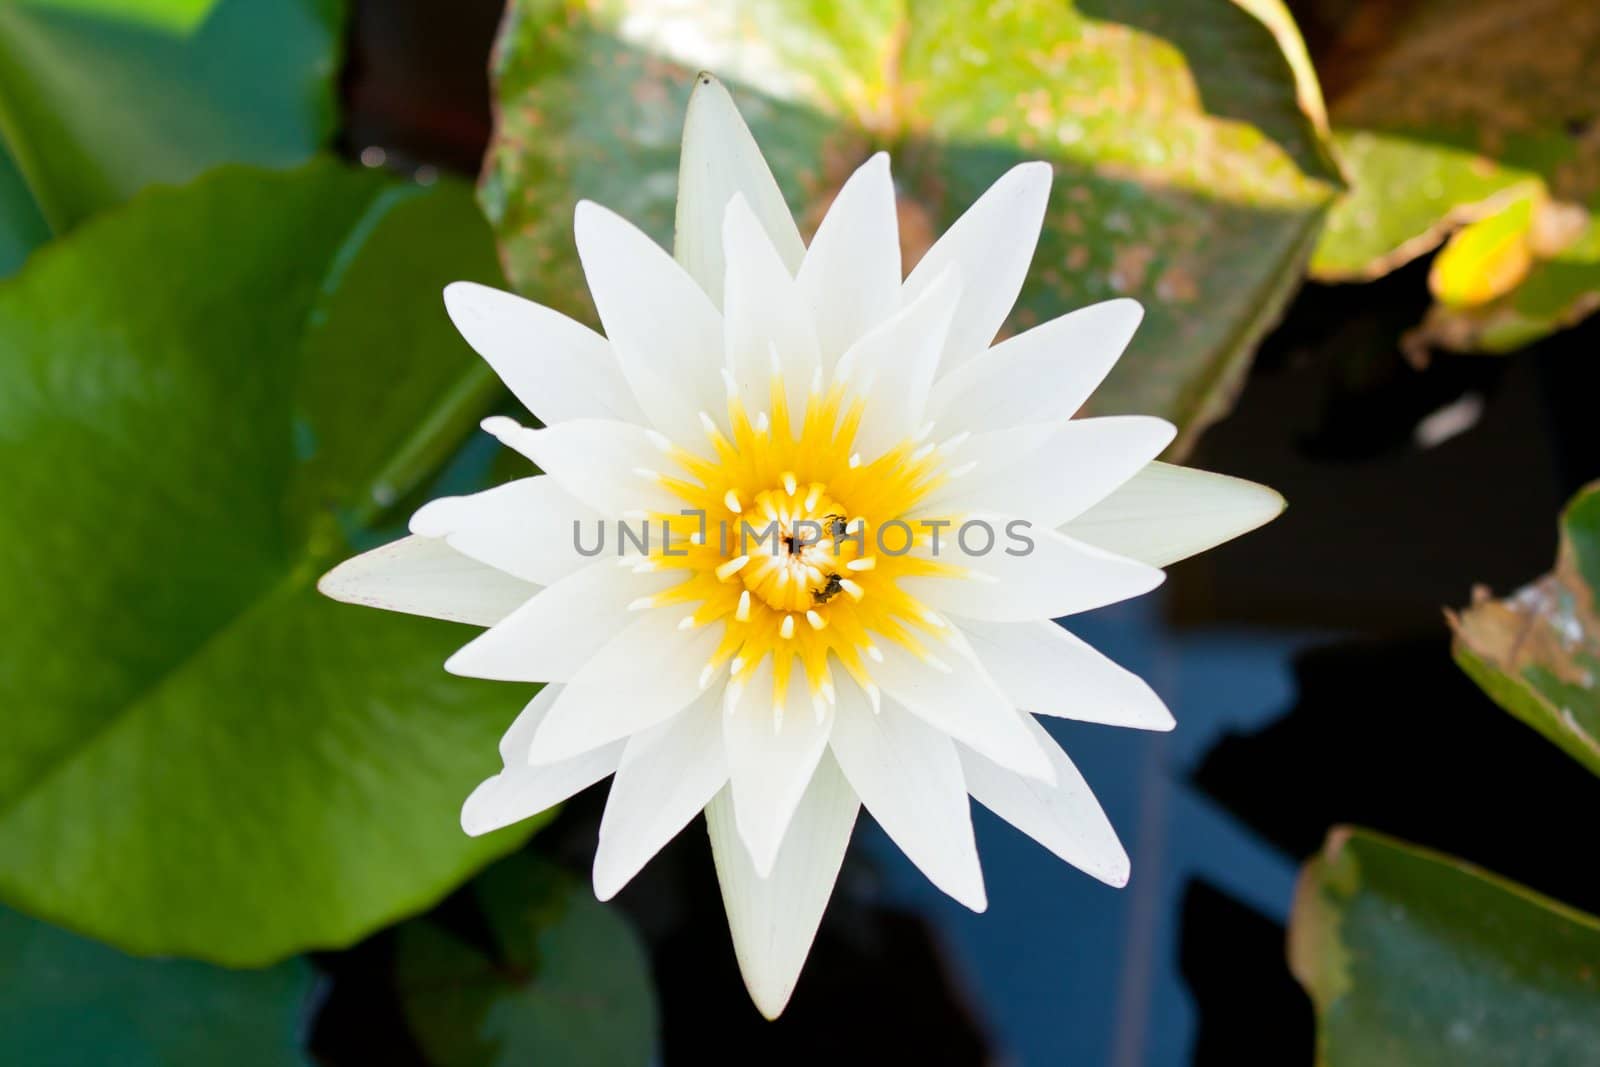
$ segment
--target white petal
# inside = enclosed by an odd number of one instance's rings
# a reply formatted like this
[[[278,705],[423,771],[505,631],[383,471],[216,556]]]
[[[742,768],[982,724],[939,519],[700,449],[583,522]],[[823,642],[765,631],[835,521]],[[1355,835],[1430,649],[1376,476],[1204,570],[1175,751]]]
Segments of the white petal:
[[[818,365],[817,341],[810,312],[795,282],[743,196],[736,194],[729,205],[724,227],[725,256],[728,266],[724,302],[724,347],[728,367],[740,389],[746,411],[752,416],[769,409],[775,370],[787,386],[788,408],[797,432],[805,409],[806,397]]]
[[[531,768],[525,760],[525,747],[559,693],[560,686],[547,686],[528,704],[500,745],[506,769],[481,783],[467,799],[460,814],[464,832],[475,837],[518,822],[550,808],[615,771],[623,749],[621,741],[562,762]]]
[[[579,202],[574,219],[577,249],[600,319],[636,401],[656,428],[685,446],[703,437],[697,413],[722,411],[726,401],[720,374],[721,323],[715,307],[694,279],[649,237],[618,215],[590,201]]]
[[[638,422],[644,418],[606,338],[560,313],[516,295],[474,283],[457,281],[444,289],[444,300],[449,316],[466,341],[484,359],[523,405],[547,425],[572,418],[604,418]]]
[[[865,458],[874,458],[915,435],[924,424],[927,400],[938,361],[962,290],[959,272],[952,268],[890,318],[854,344],[837,363],[834,380],[845,382],[866,404],[854,444]]]
[[[691,704],[683,713],[627,740],[605,807],[593,869],[594,889],[599,900],[610,900],[669,841],[705,807],[729,779],[722,738],[722,711],[719,691],[710,691]]]
[[[529,682],[565,681],[575,676],[591,658],[637,617],[627,609],[635,600],[661,591],[682,578],[665,572],[634,573],[613,558],[596,561],[538,592],[509,616],[458,650],[445,664],[445,670],[461,676],[493,680]]]
[[[737,830],[730,789],[724,789],[706,809],[708,832],[737,959],[749,993],[764,1017],[777,1018],[790,999],[839,872],[860,805],[831,756],[824,755],[793,820],[769,879],[760,878]]]
[[[601,531],[601,516],[561,489],[555,479],[545,476],[522,478],[472,495],[440,498],[427,503],[412,516],[409,527],[414,534],[443,539],[457,552],[529,582],[548,585],[593,561],[578,551],[577,544],[592,547]]]
[[[995,545],[985,556],[962,552],[959,539],[950,540],[940,559],[967,568],[966,576],[903,579],[904,590],[936,609],[969,618],[999,621],[1022,621],[1055,618],[1100,607],[1146,593],[1158,586],[1165,577],[1160,570],[1076,541],[1061,534],[1009,516],[978,513],[967,520],[984,523],[996,533]],[[984,537],[975,533],[968,542],[975,552],[986,544]]]
[[[984,911],[987,901],[973,833],[969,801],[956,748],[949,738],[889,700],[875,713],[857,687],[849,681],[839,687],[839,707],[829,747],[864,806],[912,862],[939,888],[974,911]]]
[[[333,600],[488,627],[506,617],[537,592],[537,587],[462,555],[440,540],[412,535],[344,561],[321,577],[316,586],[320,592]]]
[[[923,660],[897,644],[887,643],[881,647],[882,661],[871,665],[871,678],[890,697],[935,728],[963,742],[1020,773],[1046,776],[1050,773],[1049,762],[1015,715],[1012,704],[966,650],[946,644],[933,651],[942,658],[937,666]]]
[[[611,522],[649,512],[677,512],[682,506],[681,500],[664,487],[660,480],[662,470],[671,466],[667,442],[660,435],[637,425],[607,420],[576,419],[543,429],[526,428],[501,415],[484,420],[483,429],[537,464],[564,491]]]
[[[678,629],[681,608],[647,610],[642,617],[609,641],[571,677],[534,739],[529,761],[538,764],[558,761],[654,726],[684,709],[705,690],[700,677],[721,636],[721,623],[686,632]]]
[[[815,320],[824,375],[831,375],[836,362],[850,346],[898,310],[902,275],[895,196],[887,152],[878,152],[856,170],[839,191],[807,249],[797,280]]]
[[[992,430],[1045,418],[1071,416],[1086,402],[1122,354],[1142,319],[1143,310],[1136,300],[1124,298],[1102,302],[1065,314],[1001,342],[980,358],[969,361],[939,377],[930,400],[930,417],[938,420],[943,433]]]
[[[674,248],[676,258],[718,306],[722,304],[724,269],[722,230],[727,205],[737,192],[747,200],[791,274],[799,268],[806,249],[781,192],[757,144],[721,81],[703,72],[697,77],[686,115],[680,162]]]
[[[1031,716],[1018,713],[1051,756],[1056,778],[1053,785],[1019,776],[966,749],[961,750],[962,766],[971,796],[1068,863],[1112,886],[1125,886],[1129,876],[1129,860],[1115,832],[1085,780],[1059,746]]]
[[[775,713],[772,664],[769,656],[753,672],[748,682],[740,687],[724,720],[723,736],[738,827],[760,877],[770,876],[784,835],[827,744],[833,721],[833,708],[825,706],[820,720],[814,712],[804,671],[796,670],[789,676],[782,714]]]
[[[1090,510],[1073,519],[1062,531],[1078,540],[1156,566],[1164,566],[1198,553],[1265,524],[1283,511],[1285,500],[1274,490],[1256,483],[1206,471],[1153,462]]]
[[[1176,723],[1162,700],[1141,678],[1118,665],[1061,626],[1049,621],[1005,623],[963,620],[959,624],[988,673],[1017,707],[1034,713],[1123,727],[1160,731],[1172,730]]]
[[[563,686],[559,684],[543,684],[500,739],[498,750],[504,766],[527,766],[533,737]]]
[[[1058,421],[1025,423],[1004,428],[946,436],[941,433],[940,451],[944,458],[949,485],[963,492],[967,480],[975,477],[980,479],[1015,462],[1017,458],[1037,451],[1057,433],[1062,423]]]
[[[997,456],[987,466],[979,465],[919,503],[919,511],[959,515],[975,512],[999,512],[1024,517],[1045,528],[1056,528],[1099,502],[1152,461],[1173,440],[1177,429],[1165,420],[1144,416],[1114,416],[1066,420],[1035,450],[1006,458]]]
[[[902,298],[906,303],[918,298],[948,266],[958,265],[964,286],[960,304],[944,348],[940,369],[946,373],[987,349],[1013,307],[1023,283],[1039,237],[1049,193],[1052,172],[1049,163],[1030,162],[1017,165],[995,182],[926,253],[906,280]]]

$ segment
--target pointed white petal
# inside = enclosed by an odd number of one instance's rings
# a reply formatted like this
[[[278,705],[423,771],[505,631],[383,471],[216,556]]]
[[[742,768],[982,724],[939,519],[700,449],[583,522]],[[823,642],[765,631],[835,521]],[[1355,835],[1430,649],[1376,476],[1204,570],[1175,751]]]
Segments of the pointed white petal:
[[[792,817],[825,750],[833,721],[833,709],[827,707],[820,722],[814,713],[804,672],[796,670],[789,676],[781,717],[774,709],[773,673],[770,656],[757,668],[724,718],[723,736],[738,827],[759,876],[769,876]]]
[[[605,418],[636,422],[644,419],[607,339],[565,315],[516,295],[471,282],[455,282],[444,288],[444,300],[449,316],[468,344],[484,358],[519,401],[547,425],[573,418]]]
[[[935,384],[929,407],[930,417],[938,420],[942,433],[992,430],[1046,418],[1071,416],[1086,402],[1122,354],[1142,319],[1143,310],[1136,300],[1121,298],[1085,307],[1056,318],[1001,342],[980,358],[969,361],[941,376]]]
[[[858,687],[849,682],[839,687],[839,706],[829,748],[862,803],[911,861],[939,888],[974,911],[984,911],[987,901],[973,833],[969,801],[956,748],[949,738],[888,699],[875,714]]]
[[[535,736],[529,758],[534,764],[559,761],[657,725],[687,707],[702,693],[701,675],[721,636],[721,623],[686,632],[678,629],[682,608],[652,609],[609,641],[572,676]]]
[[[1017,300],[1039,237],[1049,193],[1052,171],[1048,163],[1032,162],[1017,165],[995,182],[926,253],[905,282],[902,300],[907,303],[919,297],[948,266],[958,265],[964,285],[961,301],[944,348],[941,373],[952,370],[988,348]]]
[[[835,380],[845,382],[866,404],[854,444],[868,460],[913,436],[925,421],[926,406],[938,360],[961,294],[961,278],[953,267],[891,317],[850,347],[835,367]]]
[[[560,691],[560,686],[545,686],[526,707],[500,743],[504,770],[481,783],[465,801],[460,818],[464,832],[474,837],[518,822],[552,807],[615,771],[624,747],[620,741],[562,762],[540,767],[530,767],[525,760],[528,743]]]
[[[682,578],[662,572],[636,573],[610,558],[596,561],[538,592],[509,616],[458,650],[445,664],[445,670],[461,676],[492,680],[527,682],[565,681],[575,676],[584,665],[636,617],[627,607],[638,598],[656,593]]]
[[[675,513],[682,505],[680,499],[667,490],[660,481],[660,471],[672,465],[659,435],[634,424],[605,420],[576,419],[543,429],[526,428],[503,416],[484,420],[484,430],[533,461],[568,494],[611,522],[645,511]]]
[[[1163,419],[1145,416],[1112,416],[1069,420],[1058,427],[1036,450],[993,462],[985,469],[976,469],[930,495],[918,508],[927,512],[959,515],[975,512],[1000,512],[1027,518],[1041,527],[1054,529],[1098,503],[1152,461],[1172,441],[1177,429]]]
[[[1281,495],[1266,486],[1216,473],[1154,461],[1090,510],[1073,519],[1062,531],[1077,540],[1156,566],[1165,566],[1215,546],[1265,524],[1283,511],[1285,503]]]
[[[966,650],[946,644],[935,649],[941,667],[924,660],[899,645],[886,642],[881,648],[882,662],[872,664],[871,677],[887,695],[938,730],[977,749],[1002,764],[1024,774],[1048,776],[1049,761],[1017,719],[1011,703]]]
[[[958,624],[989,674],[1017,707],[1034,713],[1123,727],[1159,731],[1170,731],[1176,724],[1169,710],[1148,684],[1057,624],[1047,621],[1006,623],[964,620]]]
[[[410,536],[346,560],[322,576],[316,587],[324,595],[338,601],[488,627],[506,617],[538,591],[537,587],[472,559],[433,538]]]
[[[414,534],[444,539],[455,551],[526,581],[547,586],[593,561],[577,549],[578,543],[591,548],[600,534],[601,516],[561,489],[556,480],[545,475],[519,479],[476,494],[435,499],[413,514],[409,527]]]
[[[943,561],[967,568],[966,576],[911,578],[902,581],[902,588],[935,609],[968,618],[1001,621],[1022,621],[1055,618],[1101,607],[1149,592],[1161,583],[1165,575],[1154,567],[1121,557],[1010,516],[976,513],[967,520],[984,523],[997,534],[993,549],[983,556],[960,551],[960,540],[949,541],[940,557]],[[975,533],[968,543],[977,551],[986,541]]]
[[[752,415],[769,409],[775,361],[787,388],[788,407],[797,431],[804,412],[806,397],[818,365],[817,341],[810,311],[790,274],[743,196],[736,194],[729,205],[724,227],[725,258],[728,266],[724,300],[724,345],[728,367],[740,389],[746,411]]]
[[[860,804],[830,755],[824,755],[793,820],[769,879],[760,878],[738,832],[730,789],[724,789],[706,809],[708,832],[737,959],[749,993],[764,1017],[776,1019],[789,1001],[841,867]]]
[[[703,694],[682,713],[627,740],[605,807],[593,869],[594,889],[599,900],[609,900],[627,884],[658,851],[703,810],[729,779],[723,745],[720,689]]]
[[[623,373],[638,404],[656,429],[685,445],[703,437],[697,413],[721,411],[725,395],[720,374],[721,319],[703,290],[669,255],[632,224],[597,204],[582,200],[575,210],[575,231],[578,253],[598,312]]]
[[[839,358],[851,345],[887,319],[898,309],[902,276],[895,196],[887,152],[878,152],[856,170],[839,191],[807,249],[797,280],[816,324],[824,376],[830,375]]]
[[[680,160],[674,251],[677,259],[718,307],[722,304],[724,269],[722,227],[727,205],[736,193],[744,196],[791,274],[798,269],[806,250],[781,191],[756,142],[722,83],[708,73],[698,75],[686,116]]]
[[[1116,887],[1126,886],[1129,876],[1129,859],[1116,834],[1085,780],[1061,748],[1031,716],[1018,713],[1049,754],[1056,772],[1054,785],[1016,775],[966,748],[959,753],[968,788],[973,798],[1064,860],[1100,881]]]

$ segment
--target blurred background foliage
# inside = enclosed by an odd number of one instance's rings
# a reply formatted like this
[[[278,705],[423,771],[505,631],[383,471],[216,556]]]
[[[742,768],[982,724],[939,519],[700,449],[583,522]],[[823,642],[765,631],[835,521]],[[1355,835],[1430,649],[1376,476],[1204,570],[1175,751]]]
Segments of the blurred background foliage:
[[[570,235],[572,203],[593,197],[669,240],[682,112],[693,71],[710,68],[730,83],[808,234],[851,169],[879,148],[893,152],[907,267],[993,178],[1019,159],[1050,159],[1057,177],[1038,256],[1011,328],[1116,294],[1140,298],[1149,317],[1093,411],[1159,413],[1179,424],[1178,458],[1232,407],[1264,338],[1269,352],[1333,352],[1338,396],[1363,398],[1357,450],[1442,442],[1474,424],[1494,369],[1453,353],[1508,354],[1575,328],[1600,305],[1600,15],[1590,0],[1206,0],[850,0],[844,3],[700,0],[484,0],[455,7],[348,0],[0,0],[0,595],[9,612],[0,691],[0,1059],[27,1064],[681,1062],[742,1003],[724,936],[680,900],[629,905],[650,943],[586,891],[583,846],[529,824],[473,841],[455,817],[525,695],[444,675],[439,665],[461,636],[451,625],[354,611],[318,599],[311,584],[331,562],[394,537],[418,500],[510,476],[472,424],[510,401],[449,326],[433,293],[456,278],[503,284],[592,321]],[[1288,951],[1260,964],[1301,980],[1320,1014],[1318,1054],[1326,1064],[1579,1063],[1594,1045],[1600,942],[1595,920],[1469,865],[1362,829],[1338,828],[1301,878]],[[1453,619],[1456,661],[1500,705],[1600,774],[1600,489],[1587,489],[1565,511],[1556,570],[1504,601],[1485,591]],[[856,909],[879,951],[900,962],[888,994],[824,947],[809,983],[835,990],[833,1013],[924,1024],[885,1048],[924,1062],[980,1062],[987,1042],[920,924]],[[1521,558],[1488,535],[1466,541],[1470,574],[1500,578]],[[1286,487],[1286,446],[1229,469]],[[704,894],[666,858],[663,893]]]
[[[1316,0],[1312,5],[1332,38],[1322,70],[1331,110],[1335,151],[1350,183],[1350,193],[1336,206],[1315,252],[1311,274],[1325,280],[1370,280],[1444,244],[1427,278],[1435,303],[1407,343],[1418,358],[1432,348],[1505,353],[1578,321],[1600,306],[1600,131],[1595,113],[1596,67],[1600,54],[1600,8],[1593,4],[1507,1],[1465,4],[1444,0],[1399,5],[1355,4],[1345,0]]]

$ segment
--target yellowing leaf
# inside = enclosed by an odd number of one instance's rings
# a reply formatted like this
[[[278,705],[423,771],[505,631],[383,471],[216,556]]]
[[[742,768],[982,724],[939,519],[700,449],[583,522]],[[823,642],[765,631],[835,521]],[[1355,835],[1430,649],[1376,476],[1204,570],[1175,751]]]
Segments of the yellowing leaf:
[[[1453,235],[1433,262],[1429,277],[1430,290],[1441,303],[1453,307],[1469,307],[1484,304],[1512,290],[1527,277],[1533,262],[1531,239],[1535,202],[1543,193],[1535,187],[1517,196],[1503,208],[1462,228]]]

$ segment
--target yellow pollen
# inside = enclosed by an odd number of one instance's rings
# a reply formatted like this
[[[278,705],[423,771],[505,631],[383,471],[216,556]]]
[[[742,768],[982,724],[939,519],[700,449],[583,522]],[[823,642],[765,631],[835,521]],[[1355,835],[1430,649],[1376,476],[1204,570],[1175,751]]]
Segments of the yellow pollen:
[[[766,407],[752,417],[736,389],[730,389],[725,430],[708,414],[700,418],[707,437],[700,448],[672,448],[668,454],[676,468],[656,480],[681,500],[683,512],[653,515],[653,525],[668,527],[670,552],[654,544],[647,563],[662,573],[681,575],[681,582],[636,603],[641,607],[674,603],[690,611],[679,624],[687,629],[719,625],[721,638],[700,678],[708,686],[724,664],[729,670],[724,706],[730,715],[769,708],[775,725],[781,720],[791,680],[804,681],[814,713],[822,717],[838,700],[832,672],[841,668],[877,708],[882,698],[872,680],[872,665],[884,659],[877,642],[887,641],[933,663],[932,649],[948,640],[942,619],[900,587],[905,578],[955,576],[961,569],[920,551],[892,555],[909,539],[903,528],[882,535],[888,550],[878,553],[877,533],[886,523],[911,522],[922,500],[943,481],[944,454],[911,439],[868,459],[855,445],[864,405],[840,384],[827,389],[815,378],[803,412],[791,412],[783,381],[774,378]],[[755,672],[770,656],[772,693],[759,700],[741,700]]]

